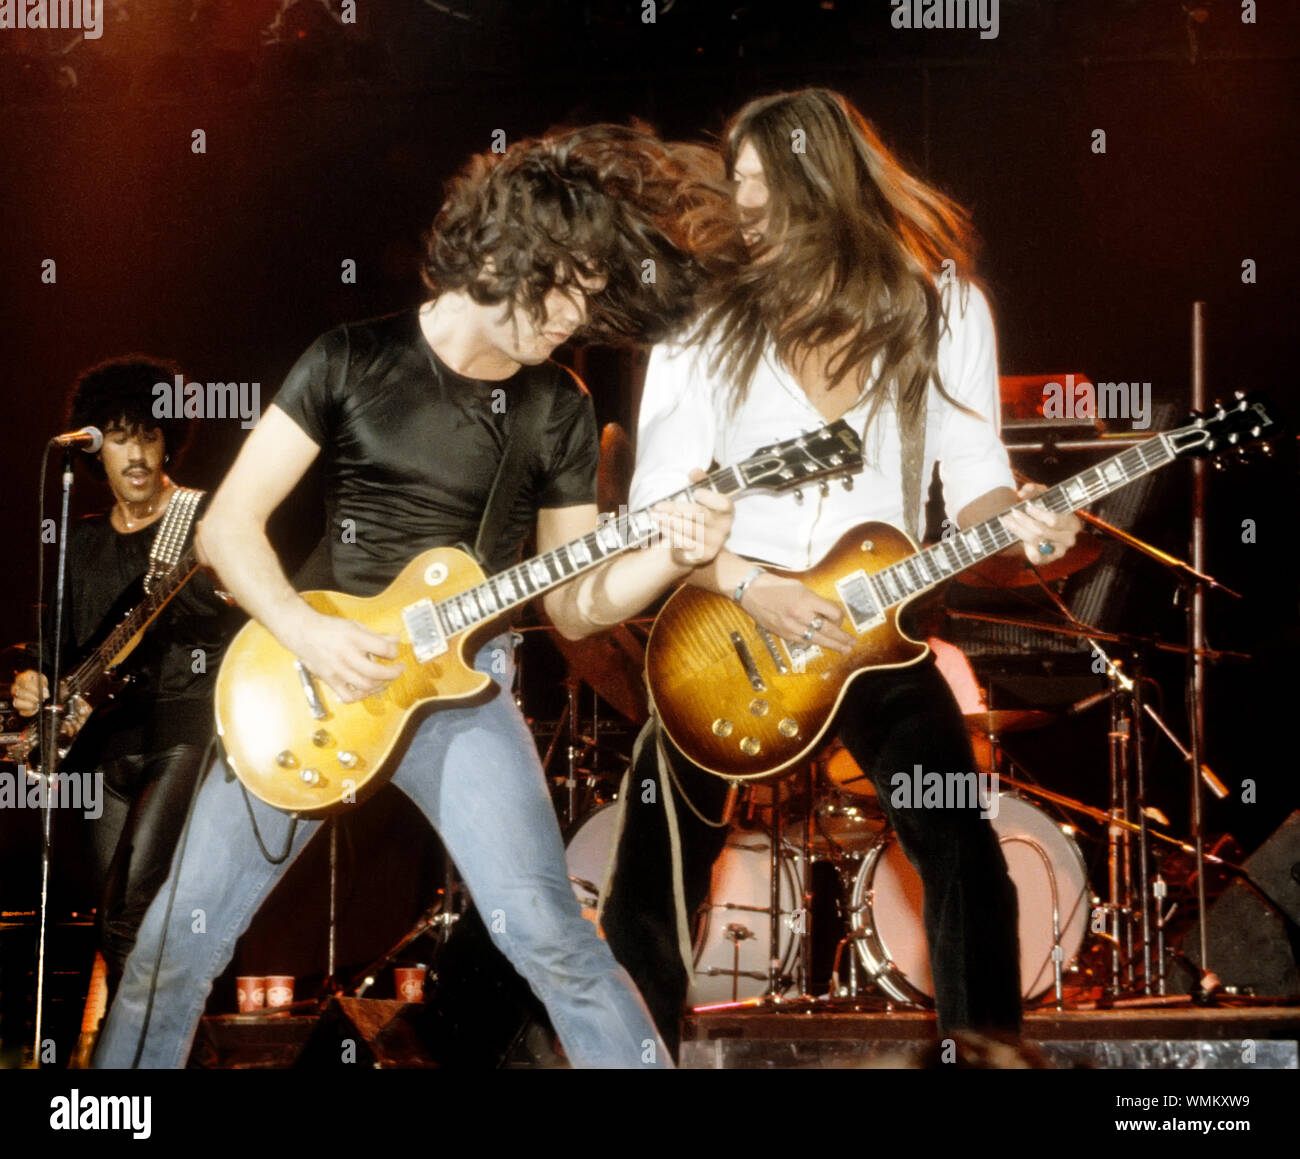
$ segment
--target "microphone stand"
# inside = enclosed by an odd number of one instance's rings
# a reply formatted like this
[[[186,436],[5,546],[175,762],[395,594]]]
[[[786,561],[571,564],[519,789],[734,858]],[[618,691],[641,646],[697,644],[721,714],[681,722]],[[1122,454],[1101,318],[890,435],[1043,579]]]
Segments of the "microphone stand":
[[[60,701],[66,578],[66,568],[70,498],[74,482],[71,446],[64,446],[61,479],[61,504],[58,554],[55,587],[55,612],[50,704],[41,711],[40,744],[41,762],[35,772],[38,782],[44,777],[42,825],[42,853],[36,974],[36,1005],[34,1022],[33,1063],[39,1069],[43,1064],[42,1037],[51,854],[53,801],[60,758],[59,742],[65,706]],[[38,658],[38,697],[40,662]]]

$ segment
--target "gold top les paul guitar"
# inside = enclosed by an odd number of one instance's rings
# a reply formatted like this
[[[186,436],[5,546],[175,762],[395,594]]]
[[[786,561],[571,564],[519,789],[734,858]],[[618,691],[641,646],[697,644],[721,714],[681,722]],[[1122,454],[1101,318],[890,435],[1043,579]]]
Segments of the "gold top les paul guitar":
[[[496,688],[490,677],[471,667],[481,643],[503,629],[502,617],[512,609],[572,579],[620,553],[649,543],[657,531],[647,508],[603,521],[595,531],[488,578],[469,554],[449,547],[429,549],[411,560],[383,593],[365,599],[328,591],[303,592],[303,599],[319,612],[351,618],[376,631],[397,636],[404,673],[375,696],[344,704],[258,622],[250,622],[233,638],[218,674],[215,693],[217,726],[233,771],[252,794],[278,809],[314,817],[356,800],[381,785],[411,716],[425,706],[450,706],[483,700]],[[858,470],[862,463],[859,441],[849,423],[841,422],[762,450],[740,464],[715,471],[704,480],[669,497],[688,498],[696,488],[712,488],[727,496],[755,489],[779,491]]]
[[[806,572],[774,572],[800,581],[845,611],[840,626],[857,640],[848,655],[794,645],[767,632],[729,598],[689,586],[682,587],[664,604],[647,642],[646,665],[650,694],[669,738],[696,765],[731,780],[751,780],[774,775],[808,759],[831,724],[849,682],[865,671],[909,666],[923,659],[930,649],[899,630],[897,617],[908,602],[1015,541],[996,516],[919,552],[908,536],[885,523],[866,523],[845,534],[818,564]],[[1262,404],[1239,396],[1234,408],[1149,439],[1049,489],[1038,499],[1054,512],[1073,511],[1182,456],[1236,450],[1273,425]]]

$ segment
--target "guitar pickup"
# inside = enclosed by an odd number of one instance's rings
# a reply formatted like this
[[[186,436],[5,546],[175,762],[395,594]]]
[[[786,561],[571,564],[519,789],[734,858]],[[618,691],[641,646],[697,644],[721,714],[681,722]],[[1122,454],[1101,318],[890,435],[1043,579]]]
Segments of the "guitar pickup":
[[[752,688],[758,692],[766,691],[766,686],[762,679],[749,648],[738,631],[731,631],[729,636]]]
[[[878,626],[885,622],[885,616],[879,607],[871,589],[867,573],[860,569],[836,581],[835,586],[854,628],[859,634]]]
[[[320,699],[313,677],[301,661],[295,661],[294,667],[299,679],[300,685],[312,716],[316,719],[323,719],[326,715],[326,711]]]
[[[438,627],[432,601],[426,597],[402,608],[402,616],[417,662],[423,663],[448,651],[444,636]]]

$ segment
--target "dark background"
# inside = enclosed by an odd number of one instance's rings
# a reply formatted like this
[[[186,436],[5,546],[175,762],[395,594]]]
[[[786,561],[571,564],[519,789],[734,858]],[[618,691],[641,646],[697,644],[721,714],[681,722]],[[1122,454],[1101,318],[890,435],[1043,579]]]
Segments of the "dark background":
[[[418,257],[444,181],[501,129],[510,142],[557,125],[641,117],[670,137],[716,134],[731,111],[758,94],[819,83],[846,93],[909,163],[972,210],[985,243],[981,271],[996,306],[1003,373],[1083,372],[1095,380],[1144,381],[1181,421],[1189,400],[1191,302],[1206,301],[1210,392],[1264,390],[1291,431],[1296,242],[1296,84],[1300,13],[1282,0],[1261,0],[1257,24],[1242,24],[1239,3],[1168,0],[1001,0],[999,33],[893,30],[886,0],[661,3],[651,24],[638,1],[361,0],[357,25],[337,25],[320,2],[108,2],[103,39],[0,29],[0,334],[5,422],[0,469],[8,565],[0,573],[0,642],[33,634],[40,444],[63,426],[63,397],[79,370],[133,350],[175,358],[192,381],[260,381],[264,408],[296,355],[323,329],[419,301]],[[1254,849],[1300,800],[1287,736],[1297,629],[1289,544],[1295,488],[1294,439],[1283,437],[1273,460],[1213,479],[1208,569],[1245,598],[1209,597],[1210,642],[1254,658],[1210,673],[1209,759],[1234,795],[1209,807],[1207,827]],[[1105,709],[1025,739],[1020,753],[1045,783],[1105,806]],[[1107,625],[1182,638],[1171,578],[1154,562],[1129,556],[1122,585],[1127,601]],[[385,876],[363,842],[347,885],[374,923],[359,929],[343,960],[361,960],[408,920],[414,885],[386,909],[377,902]],[[635,358],[576,351],[602,420],[635,424]],[[1134,528],[1175,554],[1187,555],[1190,470],[1180,463]],[[37,868],[28,817],[0,818],[8,855],[0,863],[0,909],[32,905]],[[215,486],[244,436],[237,421],[205,420],[178,478],[189,485]],[[1152,739],[1152,798],[1182,826],[1188,780],[1170,746]],[[308,486],[281,512],[276,535],[289,557],[306,549],[319,523]],[[1185,732],[1179,662],[1155,663],[1171,723]],[[1039,695],[1019,681],[1008,702],[1063,701],[1075,693],[1046,683]],[[105,505],[107,495],[80,472],[78,510]],[[420,876],[408,857],[372,835],[404,875]],[[550,688],[536,687],[534,713],[551,715]],[[251,969],[315,969],[278,960],[250,962]],[[57,284],[42,284],[41,262],[57,261]],[[343,259],[357,262],[357,284],[341,283]],[[1242,803],[1241,781],[1256,781],[1257,804]],[[1257,282],[1242,284],[1243,260],[1257,263]],[[206,154],[191,152],[193,130],[205,130]],[[1106,130],[1106,153],[1092,152],[1095,129]],[[1245,519],[1254,520],[1257,542],[1242,542]]]

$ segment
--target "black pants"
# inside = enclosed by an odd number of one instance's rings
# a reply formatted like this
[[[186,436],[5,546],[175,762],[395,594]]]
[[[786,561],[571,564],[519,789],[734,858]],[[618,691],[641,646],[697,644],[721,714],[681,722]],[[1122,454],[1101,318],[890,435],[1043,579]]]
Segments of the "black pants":
[[[920,875],[925,891],[924,915],[940,1034],[969,1029],[1019,1032],[1021,1015],[1016,894],[992,826],[975,808],[893,807],[891,778],[921,765],[925,772],[958,773],[976,769],[969,739],[953,695],[930,659],[906,669],[864,674],[850,686],[835,724],[842,743],[872,780],[903,850]],[[602,922],[612,951],[638,985],[666,1042],[676,1052],[688,980],[678,947],[668,827],[654,744],[644,744],[627,793],[625,826]],[[727,842],[727,830],[702,823],[679,796],[675,796],[687,914],[692,916],[708,895],[711,866]],[[728,787],[721,778],[701,771],[666,742],[682,790],[705,817],[718,819]]]
[[[103,883],[98,921],[100,946],[106,962],[110,1002],[148,906],[165,880],[194,790],[201,775],[205,745],[182,744],[154,753],[116,758],[101,765],[105,785],[103,814],[93,823],[92,850],[97,880]]]

